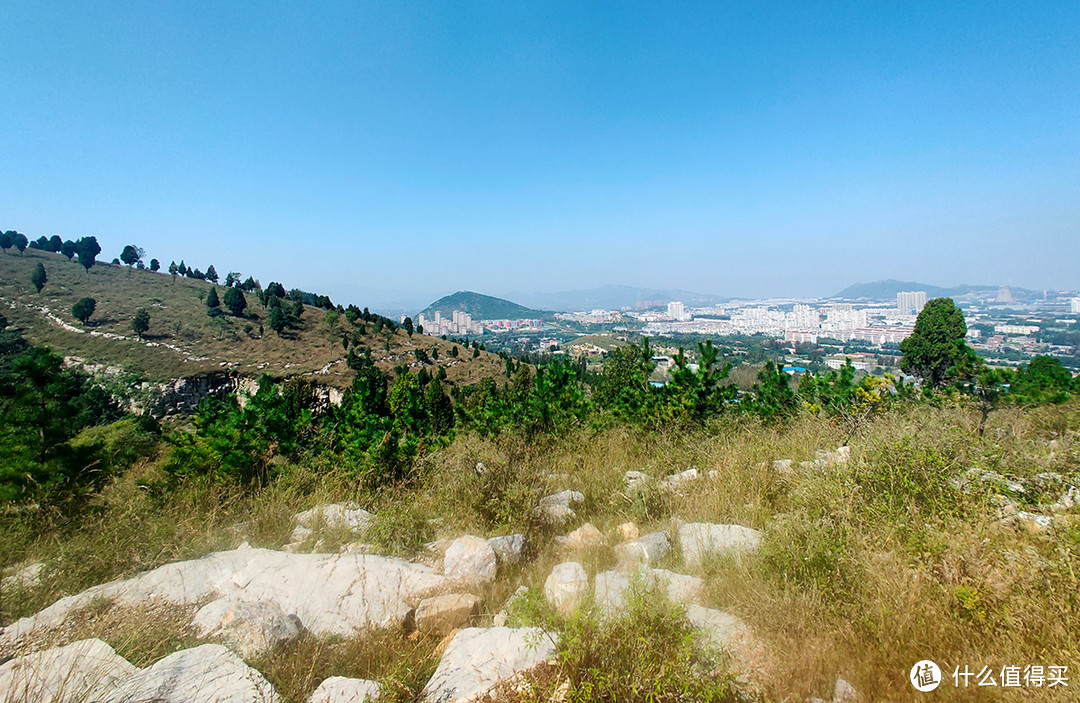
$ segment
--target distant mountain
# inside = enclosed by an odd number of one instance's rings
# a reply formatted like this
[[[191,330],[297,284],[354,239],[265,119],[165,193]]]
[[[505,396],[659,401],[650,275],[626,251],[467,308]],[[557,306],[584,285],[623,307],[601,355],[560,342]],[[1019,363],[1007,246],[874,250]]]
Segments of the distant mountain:
[[[577,311],[597,309],[611,309],[634,308],[641,302],[649,301],[664,304],[671,301],[681,301],[690,306],[710,305],[727,302],[730,298],[675,289],[652,289],[618,285],[606,285],[597,288],[550,293],[514,293],[513,297],[530,305],[546,309],[561,311]]]
[[[926,291],[928,298],[943,297],[957,297],[973,293],[981,293],[996,292],[1000,286],[996,285],[961,285],[950,287],[935,286],[922,283],[901,281],[891,279],[867,283],[857,283],[848,287],[831,297],[852,300],[863,299],[881,301],[895,300],[897,292],[906,291]],[[1011,288],[1012,295],[1019,297],[1034,296],[1035,292],[1020,288]]]
[[[455,310],[467,313],[477,320],[517,319],[522,318],[552,318],[552,313],[523,306],[508,300],[469,291],[459,291],[450,295],[444,296],[420,312],[430,319],[437,310],[445,318],[449,318]]]

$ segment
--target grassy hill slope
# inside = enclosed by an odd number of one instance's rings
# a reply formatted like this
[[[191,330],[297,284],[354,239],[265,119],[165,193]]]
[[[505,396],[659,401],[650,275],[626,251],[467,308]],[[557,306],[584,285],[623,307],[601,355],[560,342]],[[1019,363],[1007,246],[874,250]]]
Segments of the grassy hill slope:
[[[0,253],[0,311],[34,343],[48,345],[60,354],[82,358],[85,362],[120,367],[156,382],[218,370],[229,370],[254,376],[266,372],[278,377],[306,375],[328,386],[346,387],[354,376],[344,363],[347,353],[340,342],[344,333],[353,336],[359,330],[342,315],[327,315],[327,311],[306,306],[300,329],[288,336],[279,336],[268,327],[267,312],[254,294],[248,294],[245,317],[207,317],[204,300],[212,283],[102,263],[88,270],[58,254],[28,249],[22,254]],[[378,367],[386,370],[405,363],[418,371],[414,350],[438,351],[438,357],[428,369],[433,373],[436,365],[445,366],[449,382],[468,385],[488,376],[501,376],[502,364],[498,357],[483,352],[475,359],[462,348],[456,359],[449,354],[453,343],[422,335],[409,336],[402,330],[374,335],[370,323],[359,341],[370,348]],[[96,299],[96,311],[85,326],[74,319],[72,305],[83,296]],[[150,329],[141,341],[131,330],[131,320],[139,307],[150,312]],[[49,279],[40,294],[29,281],[38,261],[44,265]],[[219,297],[225,288],[218,285]]]

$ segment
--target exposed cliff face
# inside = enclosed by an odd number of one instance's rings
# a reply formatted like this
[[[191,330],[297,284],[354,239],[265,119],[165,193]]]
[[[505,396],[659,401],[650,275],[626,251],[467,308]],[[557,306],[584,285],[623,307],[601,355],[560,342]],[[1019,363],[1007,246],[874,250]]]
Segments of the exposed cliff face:
[[[220,398],[255,391],[256,384],[253,379],[246,378],[227,372],[205,374],[177,379],[170,384],[159,384],[151,388],[149,393],[150,401],[145,407],[135,410],[159,418],[176,415],[185,415],[194,413],[201,401],[206,398]]]
[[[256,378],[232,371],[216,371],[178,378],[168,383],[154,383],[144,382],[125,387],[123,391],[112,389],[122,404],[131,412],[138,414],[148,414],[159,419],[172,416],[193,414],[202,400],[209,397],[222,399],[233,395],[243,404],[248,396],[256,392],[258,385]],[[65,363],[70,366],[77,366],[106,384],[113,382],[122,381],[124,370],[120,367],[89,363],[78,357],[65,357]],[[343,395],[342,391],[333,387],[316,385],[314,389],[315,400],[311,410],[319,410],[331,405],[340,405]]]

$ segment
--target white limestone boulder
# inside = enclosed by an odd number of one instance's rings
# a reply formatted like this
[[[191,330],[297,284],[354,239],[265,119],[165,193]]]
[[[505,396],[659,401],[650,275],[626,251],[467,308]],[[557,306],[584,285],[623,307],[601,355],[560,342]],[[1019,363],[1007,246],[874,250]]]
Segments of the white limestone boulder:
[[[312,530],[321,525],[333,529],[346,528],[354,532],[361,532],[369,526],[373,518],[370,513],[351,504],[328,504],[317,506],[297,514],[295,518],[298,525]]]
[[[560,613],[567,615],[579,606],[583,597],[588,591],[589,583],[588,576],[581,564],[577,562],[570,561],[559,564],[555,566],[545,582],[544,591],[545,597]]]
[[[706,557],[727,554],[752,553],[760,547],[761,535],[759,531],[739,525],[702,523],[687,523],[680,526],[678,531],[680,547],[686,564],[692,567],[699,566]]]
[[[451,639],[433,675],[422,692],[422,700],[428,703],[463,703],[476,700],[502,682],[511,680],[545,662],[554,655],[558,637],[537,628],[517,628],[495,627],[491,628],[468,628],[460,631]]]
[[[348,636],[361,629],[401,625],[416,601],[442,587],[446,579],[432,568],[389,557],[358,554],[298,554],[249,548],[211,554],[201,559],[172,563],[124,580],[113,581],[64,598],[32,616],[16,621],[0,632],[0,644],[13,644],[36,630],[60,625],[71,613],[100,599],[123,605],[159,600],[176,605],[194,605],[204,601],[234,595],[247,602],[272,602],[287,614],[297,616],[305,628],[315,634]]]
[[[382,691],[379,683],[370,680],[333,676],[324,680],[309,697],[307,703],[363,703],[380,700]]]
[[[655,564],[668,555],[671,550],[671,544],[667,531],[660,531],[641,536],[637,539],[617,545],[614,551],[621,567],[631,567],[641,565],[647,566]]]
[[[0,665],[0,701],[6,703],[42,701],[53,703],[81,703],[85,701],[100,700],[121,681],[135,674],[138,669],[118,655],[107,643],[97,639],[86,639],[65,646],[52,648],[19,657]]]
[[[478,585],[492,582],[495,578],[497,571],[496,553],[486,540],[470,535],[466,535],[452,541],[444,555],[444,575],[449,581],[466,585]]]
[[[108,703],[130,703],[134,701],[152,701],[156,703],[276,703],[278,696],[269,682],[256,670],[246,665],[242,659],[221,645],[207,644],[169,655],[150,666],[119,682],[115,690],[103,700]]]
[[[273,601],[249,602],[237,593],[210,602],[196,613],[192,623],[202,638],[220,638],[234,651],[244,657],[251,657],[269,651],[278,645],[296,638],[302,632],[302,626],[297,616],[290,616]]]

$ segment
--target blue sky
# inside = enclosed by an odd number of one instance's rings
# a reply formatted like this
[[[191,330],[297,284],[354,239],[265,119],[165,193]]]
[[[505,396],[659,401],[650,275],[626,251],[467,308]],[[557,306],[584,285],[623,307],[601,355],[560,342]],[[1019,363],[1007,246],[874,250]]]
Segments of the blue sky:
[[[514,3],[7,2],[0,5],[4,44],[0,59],[0,226],[38,235],[98,236],[110,258],[130,241],[158,258],[257,274],[361,304],[390,290],[423,298],[463,288],[495,293],[585,288],[609,283],[682,288],[725,295],[827,295],[855,281],[897,278],[945,285],[966,282],[1080,288],[1080,5],[1069,2]]]

